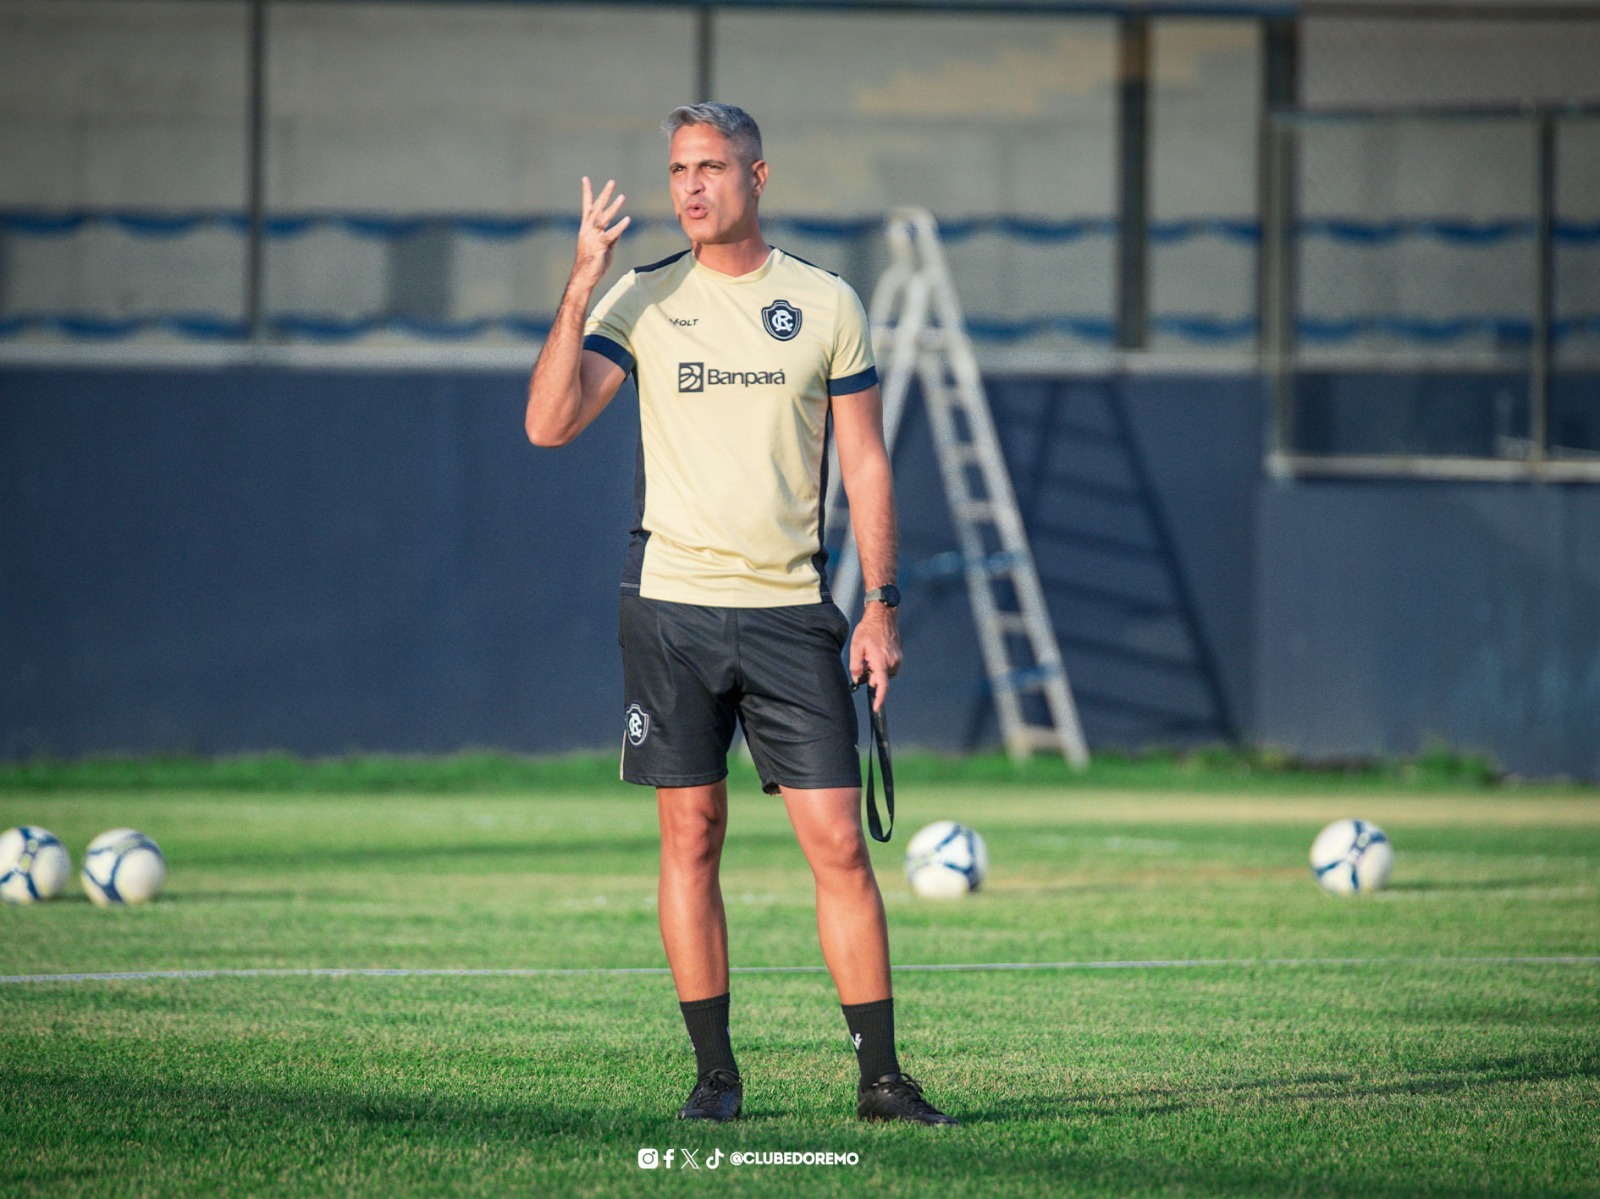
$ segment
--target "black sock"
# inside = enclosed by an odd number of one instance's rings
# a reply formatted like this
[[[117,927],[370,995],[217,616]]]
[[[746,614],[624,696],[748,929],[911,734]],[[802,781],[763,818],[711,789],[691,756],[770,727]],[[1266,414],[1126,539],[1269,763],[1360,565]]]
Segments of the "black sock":
[[[703,1076],[715,1068],[738,1073],[729,1035],[730,994],[725,993],[717,997],[679,1003],[697,1059],[697,1074]]]
[[[863,1084],[869,1085],[876,1082],[885,1075],[901,1073],[895,1048],[893,999],[888,999],[855,1005],[841,1005],[857,1055]]]

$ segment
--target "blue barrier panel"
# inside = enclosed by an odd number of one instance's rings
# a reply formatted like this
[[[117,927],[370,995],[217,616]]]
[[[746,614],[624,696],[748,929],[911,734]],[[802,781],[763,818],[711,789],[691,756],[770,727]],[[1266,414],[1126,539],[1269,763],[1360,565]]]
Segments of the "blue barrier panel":
[[[386,242],[437,229],[478,241],[513,241],[546,232],[574,235],[578,219],[566,213],[510,215],[446,213],[399,215],[357,212],[272,213],[260,225],[266,241],[288,241],[319,231],[333,231],[364,240]],[[495,333],[536,340],[549,332],[551,315],[519,313],[448,320],[397,318],[378,313],[352,315],[280,311],[266,314],[262,325],[268,337],[337,345],[383,332],[441,342],[468,341]],[[1401,312],[1352,315],[1306,314],[1297,323],[1298,336],[1308,344],[1335,345],[1374,335],[1417,346],[1442,347],[1486,336],[1514,346],[1532,341],[1532,321],[1521,315],[1423,316]],[[248,237],[251,226],[247,215],[229,210],[162,211],[88,208],[58,211],[26,209],[0,210],[0,234],[36,239],[70,237],[92,228],[109,228],[136,238],[170,240],[213,228]],[[83,341],[118,341],[157,332],[195,341],[234,340],[248,333],[243,320],[220,313],[140,313],[128,315],[70,312],[13,312],[0,317],[0,340],[43,332]],[[1472,222],[1455,219],[1368,220],[1318,217],[1301,220],[1301,235],[1357,249],[1377,249],[1421,239],[1468,251],[1533,239],[1535,223],[1521,218]],[[1057,219],[1012,215],[981,215],[943,219],[941,236],[951,244],[987,235],[1035,245],[1064,245],[1117,237],[1117,221],[1109,216]],[[1116,327],[1109,313],[1051,313],[1022,317],[968,315],[973,339],[1002,346],[1052,334],[1107,347],[1116,344]],[[1248,345],[1259,328],[1254,314],[1157,312],[1149,318],[1152,331],[1197,345]],[[1262,237],[1253,219],[1187,218],[1154,223],[1148,231],[1152,244],[1170,247],[1203,239],[1255,247]],[[851,242],[874,234],[882,227],[879,217],[772,216],[766,223],[776,235]],[[1600,222],[1559,221],[1552,232],[1558,247],[1581,248],[1600,244]],[[1600,313],[1577,313],[1560,317],[1551,328],[1554,342],[1597,332]],[[635,217],[636,229],[675,229],[672,217]]]
[[[518,339],[541,340],[552,328],[553,314],[524,314],[439,320],[381,315],[357,316],[309,313],[273,313],[264,318],[265,335],[272,340],[302,340],[328,344],[350,343],[376,334],[393,334],[441,342],[466,342],[498,332]],[[1336,318],[1303,316],[1297,324],[1298,335],[1307,344],[1336,345],[1376,334],[1416,345],[1444,346],[1487,336],[1504,345],[1528,345],[1533,337],[1532,322],[1523,316],[1496,316],[1431,318],[1397,315]],[[120,341],[155,332],[198,341],[237,341],[249,335],[244,321],[213,314],[154,314],[114,317],[91,313],[23,313],[0,317],[0,340],[32,333],[52,333],[79,340]],[[1057,315],[1011,320],[969,314],[966,324],[976,342],[1000,345],[1015,344],[1038,336],[1056,334],[1107,346],[1115,343],[1116,329],[1112,318],[1093,315]],[[1151,330],[1198,344],[1251,344],[1259,326],[1254,316],[1227,317],[1202,314],[1159,314],[1150,319]],[[1600,335],[1600,314],[1583,314],[1552,322],[1552,342]]]
[[[262,235],[271,240],[293,239],[314,231],[335,230],[366,238],[393,239],[408,236],[424,228],[441,228],[469,238],[488,240],[516,239],[547,231],[577,232],[578,218],[562,213],[507,215],[441,212],[404,215],[358,212],[274,213],[263,218]],[[170,238],[217,226],[244,235],[251,229],[248,215],[229,210],[160,211],[131,209],[84,209],[62,210],[0,209],[0,232],[29,237],[63,237],[97,225],[141,237]],[[1366,220],[1355,217],[1307,217],[1298,224],[1301,235],[1357,246],[1381,245],[1407,239],[1430,239],[1457,245],[1491,245],[1534,237],[1537,228],[1531,219],[1506,219],[1472,222],[1449,218]],[[1047,218],[1018,215],[939,217],[941,236],[948,243],[986,234],[1038,243],[1070,243],[1088,238],[1117,236],[1117,221],[1114,217]],[[1258,223],[1245,218],[1183,218],[1151,223],[1148,234],[1156,244],[1176,244],[1205,237],[1257,244],[1261,237]],[[772,215],[762,222],[773,230],[811,238],[847,241],[873,234],[883,227],[879,216],[837,218],[801,215]],[[1552,232],[1557,243],[1578,246],[1600,243],[1600,222],[1558,220]],[[635,229],[675,229],[675,218],[634,216]]]
[[[631,384],[583,436],[561,451],[531,448],[521,426],[528,368],[503,371],[277,367],[0,367],[0,518],[0,632],[9,680],[0,691],[0,758],[116,752],[437,751],[477,745],[540,752],[615,747],[622,711],[615,600],[626,554],[638,429]],[[1171,730],[1121,704],[1145,689],[1147,666],[1129,658],[1154,618],[1109,610],[1068,584],[1088,577],[1138,593],[1151,564],[1102,562],[1058,527],[1071,522],[1130,538],[1141,526],[1137,504],[1088,512],[1058,472],[1103,471],[1105,446],[1074,435],[1122,395],[1235,702],[1247,707],[1250,498],[1259,472],[1262,389],[1252,377],[989,380],[997,420],[1060,626],[1100,648],[1068,659],[1104,702],[1083,705],[1086,727],[1099,744],[1171,741]],[[907,668],[896,682],[895,729],[904,744],[954,749],[998,742],[959,560],[940,559],[956,546],[921,405],[912,405],[898,447]],[[1163,674],[1160,704],[1180,696]]]

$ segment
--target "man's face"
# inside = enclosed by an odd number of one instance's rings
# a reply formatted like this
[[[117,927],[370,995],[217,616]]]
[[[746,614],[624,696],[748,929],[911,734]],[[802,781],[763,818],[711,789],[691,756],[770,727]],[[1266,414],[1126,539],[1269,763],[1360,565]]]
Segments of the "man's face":
[[[674,132],[669,145],[669,183],[675,214],[688,237],[696,244],[719,244],[740,241],[757,235],[757,200],[768,176],[766,162],[746,163],[729,140],[711,125],[685,125]]]

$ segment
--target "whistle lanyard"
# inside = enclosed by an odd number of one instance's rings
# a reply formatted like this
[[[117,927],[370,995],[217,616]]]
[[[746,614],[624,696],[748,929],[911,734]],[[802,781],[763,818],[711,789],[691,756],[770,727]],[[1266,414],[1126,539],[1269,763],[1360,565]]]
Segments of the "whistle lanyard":
[[[886,713],[875,708],[876,688],[868,684],[868,708],[872,733],[872,743],[868,752],[868,767],[865,800],[869,832],[876,841],[887,843],[892,835],[895,813],[893,776]],[[881,767],[885,805],[888,816],[888,830],[884,829],[877,807],[874,774],[874,758]]]

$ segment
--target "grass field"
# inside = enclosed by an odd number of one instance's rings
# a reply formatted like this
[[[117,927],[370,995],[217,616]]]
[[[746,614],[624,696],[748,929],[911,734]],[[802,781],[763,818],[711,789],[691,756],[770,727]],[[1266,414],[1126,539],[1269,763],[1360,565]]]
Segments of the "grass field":
[[[735,957],[733,1032],[747,1082],[746,1119],[725,1128],[685,1127],[672,1119],[693,1071],[655,926],[653,802],[582,765],[509,785],[423,770],[378,791],[287,768],[217,788],[193,773],[10,775],[0,781],[0,828],[28,821],[52,828],[78,857],[94,833],[128,823],[159,839],[172,865],[167,893],[144,909],[96,910],[76,891],[54,904],[0,909],[0,1193],[9,1196],[614,1195],[618,1194],[1600,1196],[1600,793],[1421,780],[1172,773],[1115,786],[1003,781],[914,762],[903,771],[896,842],[874,850],[890,911],[903,1063],[965,1126],[955,1130],[860,1126],[853,1118],[854,1059],[816,946],[810,879],[778,805],[739,782],[724,872]],[[983,894],[937,905],[910,896],[897,859],[914,828],[941,817],[968,819],[988,837],[995,867]],[[1304,857],[1318,827],[1349,814],[1384,824],[1398,848],[1394,885],[1380,896],[1337,901],[1314,887]],[[855,1153],[858,1165],[681,1168],[691,1151]],[[26,976],[173,971],[261,972],[44,982]],[[673,1170],[639,1168],[642,1147],[679,1150]],[[961,964],[1039,964],[1039,969],[925,970]]]

